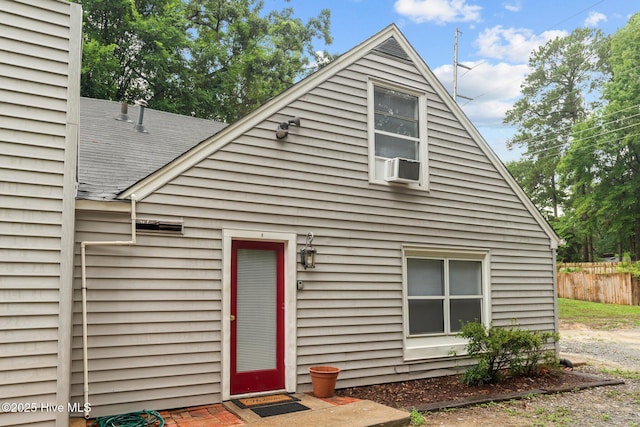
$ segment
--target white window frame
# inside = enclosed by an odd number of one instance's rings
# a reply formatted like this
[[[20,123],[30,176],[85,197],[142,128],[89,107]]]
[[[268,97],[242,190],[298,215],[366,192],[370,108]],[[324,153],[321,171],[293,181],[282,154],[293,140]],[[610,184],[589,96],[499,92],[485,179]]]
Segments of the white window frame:
[[[490,250],[470,250],[462,248],[443,248],[404,246],[402,256],[403,292],[403,355],[405,361],[447,357],[454,355],[465,355],[466,340],[457,336],[457,332],[449,333],[426,334],[413,336],[409,335],[409,326],[407,268],[407,258],[415,258],[480,261],[481,265],[482,288],[481,309],[482,317],[481,322],[489,327],[491,321],[490,302],[491,298],[490,267]],[[445,332],[450,328],[447,324],[449,319],[445,317]]]
[[[427,102],[426,93],[417,89],[377,79],[370,78],[368,81],[368,103],[367,101],[368,115],[369,151],[369,182],[389,186],[400,186],[428,191],[429,178],[428,171],[427,118]],[[419,148],[418,159],[420,162],[420,180],[415,183],[410,183],[398,184],[386,181],[382,178],[376,178],[376,165],[375,142],[376,131],[375,126],[375,114],[374,91],[375,87],[380,87],[418,97],[418,126],[419,136],[418,140]]]

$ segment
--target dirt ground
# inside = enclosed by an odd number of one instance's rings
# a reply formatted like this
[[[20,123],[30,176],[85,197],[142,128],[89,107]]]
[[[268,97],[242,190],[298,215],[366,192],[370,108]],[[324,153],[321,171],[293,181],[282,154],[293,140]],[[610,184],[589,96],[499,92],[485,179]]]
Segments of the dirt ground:
[[[568,426],[598,425],[640,427],[640,382],[634,374],[622,379],[626,384],[593,388],[577,391],[585,382],[616,380],[620,382],[621,377],[615,373],[640,373],[640,329],[592,330],[581,324],[560,324],[560,347],[562,356],[579,363],[573,373],[561,375],[549,374],[536,379],[520,379],[495,386],[470,388],[462,385],[454,378],[448,377],[376,387],[340,390],[339,393],[372,400],[395,407],[428,409],[425,416],[425,426]],[[498,401],[453,409],[433,410],[425,402],[454,400],[460,402],[496,396]],[[572,391],[564,393],[539,395],[536,390],[562,388]],[[518,399],[510,399],[509,394],[523,396]],[[601,373],[603,369],[608,370],[606,374]]]
[[[640,356],[640,328],[604,330],[593,330],[582,324],[560,322],[561,350],[569,357],[574,356],[586,362],[590,365],[601,368],[640,371],[640,358],[633,357],[633,353]],[[584,347],[593,349],[595,345],[607,346],[608,351],[593,352],[589,351],[576,351],[576,348]],[[632,357],[618,354],[621,349],[632,353]],[[570,349],[563,343],[572,343]]]
[[[425,418],[426,426],[579,426],[598,425],[640,427],[640,381],[623,377],[610,373],[601,377],[615,379],[621,379],[627,384],[575,391],[554,395],[541,396],[499,403],[479,405],[462,409],[429,413]],[[611,330],[593,330],[582,324],[568,324],[560,323],[560,347],[567,349],[584,348],[586,351],[562,353],[569,359],[581,363],[574,371],[598,375],[603,369],[623,372],[640,372],[640,365],[637,358],[632,359],[627,355],[640,354],[640,328]]]
[[[425,425],[430,426],[575,426],[595,425],[620,426],[640,426],[640,381],[626,378],[621,378],[627,384],[523,399],[497,404],[486,404],[448,411],[430,412],[425,418]],[[598,374],[601,370],[640,371],[640,364],[629,362],[628,354],[640,354],[640,329],[593,330],[582,324],[572,324],[560,323],[560,348],[575,350],[583,345],[584,351],[563,354],[571,360],[580,362],[580,366],[575,371]],[[606,374],[606,378],[617,378],[615,374]]]

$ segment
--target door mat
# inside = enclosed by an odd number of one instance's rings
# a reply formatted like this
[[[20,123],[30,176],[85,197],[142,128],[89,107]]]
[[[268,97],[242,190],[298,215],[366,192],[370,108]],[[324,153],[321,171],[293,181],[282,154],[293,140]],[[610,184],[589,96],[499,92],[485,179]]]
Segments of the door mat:
[[[309,410],[310,408],[297,402],[290,402],[292,403],[271,404],[273,405],[255,407],[251,408],[252,411],[261,417],[266,417],[302,411]]]
[[[237,406],[242,409],[251,409],[255,407],[273,405],[278,404],[289,403],[299,401],[299,399],[295,397],[288,394],[274,394],[276,395],[271,395],[255,397],[237,399],[233,399],[232,402]]]

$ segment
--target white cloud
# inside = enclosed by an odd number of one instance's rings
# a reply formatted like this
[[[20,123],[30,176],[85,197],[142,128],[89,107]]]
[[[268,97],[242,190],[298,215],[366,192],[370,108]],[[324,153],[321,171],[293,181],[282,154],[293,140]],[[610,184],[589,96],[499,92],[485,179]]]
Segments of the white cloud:
[[[520,87],[528,71],[527,64],[512,65],[505,63],[491,64],[484,62],[464,62],[465,65],[473,69],[465,72],[461,67],[458,71],[458,81],[457,90],[458,94],[474,99],[470,101],[462,98],[457,99],[462,108],[476,126],[501,126],[507,110],[511,108],[516,99],[520,96]],[[452,65],[444,65],[435,69],[434,73],[451,93],[452,84]]]
[[[521,10],[522,9],[522,5],[520,0],[514,0],[516,1],[507,2],[503,3],[504,8],[511,12],[517,12]]]
[[[315,56],[314,60],[311,60],[309,64],[305,67],[308,71],[316,71],[319,67],[327,65],[331,60],[327,55],[327,51],[315,50]]]
[[[398,14],[407,16],[414,21],[419,23],[429,21],[435,22],[438,24],[443,24],[451,22],[462,22],[479,21],[482,7],[474,5],[467,4],[465,0],[397,0],[394,5],[394,9]]]
[[[607,16],[603,14],[598,12],[592,11],[584,21],[584,25],[588,27],[595,27],[601,22],[606,22],[607,20]]]
[[[458,74],[458,94],[473,99],[470,101],[460,97],[458,103],[474,125],[478,129],[489,145],[502,161],[516,160],[522,156],[518,150],[508,150],[505,142],[515,134],[515,128],[503,124],[503,120],[507,112],[521,95],[520,87],[528,71],[527,64],[514,65],[505,63],[491,64],[484,62],[465,62],[464,65],[469,66],[473,70],[467,71],[460,68]],[[445,65],[434,69],[434,73],[451,94],[452,80],[452,65]]]
[[[545,31],[538,36],[529,29],[519,28],[504,28],[499,25],[483,30],[474,43],[479,49],[478,53],[480,56],[502,60],[507,60],[513,62],[527,62],[531,52],[535,49],[549,41],[557,37],[563,37],[569,34],[565,31],[555,30]]]

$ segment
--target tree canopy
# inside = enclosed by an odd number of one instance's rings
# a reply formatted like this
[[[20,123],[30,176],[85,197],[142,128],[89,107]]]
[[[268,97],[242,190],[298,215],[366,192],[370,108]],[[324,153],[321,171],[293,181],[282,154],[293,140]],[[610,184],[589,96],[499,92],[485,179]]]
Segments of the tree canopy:
[[[231,122],[243,116],[336,56],[327,53],[314,50],[313,42],[321,39],[327,46],[332,42],[330,31],[330,11],[324,8],[318,16],[304,22],[295,16],[292,8],[263,12],[264,3],[258,0],[82,0],[84,15],[83,55],[81,85],[81,96],[130,102],[145,99],[150,107],[166,111]]]
[[[640,254],[640,158],[640,72],[638,66],[640,62],[640,14],[634,14],[626,25],[612,36],[608,61],[612,77],[603,87],[602,97],[604,105],[575,127],[572,134],[572,141],[560,165],[560,170],[563,181],[569,188],[570,201],[566,207],[575,217],[575,221],[579,228],[597,231],[597,238],[587,244],[591,253],[611,252],[621,255],[626,252],[637,259]]]
[[[640,69],[640,14],[634,14],[625,26],[609,37],[594,29],[577,29],[568,36],[554,40],[532,53],[529,63],[531,70],[522,87],[523,96],[506,115],[505,122],[517,125],[519,130],[509,144],[524,147],[524,159],[509,163],[507,167],[541,211],[546,212],[557,233],[568,243],[558,251],[561,261],[592,261],[605,254],[629,255],[637,260],[640,256]]]
[[[556,38],[534,51],[529,60],[530,71],[521,87],[523,97],[506,113],[505,123],[518,125],[518,131],[507,144],[509,147],[518,146],[525,148],[523,162],[532,162],[533,167],[526,168],[526,179],[521,183],[533,198],[535,203],[544,210],[549,209],[553,217],[558,217],[558,207],[562,200],[562,192],[558,187],[556,169],[563,149],[569,141],[572,127],[586,116],[591,107],[587,101],[587,96],[601,85],[606,76],[605,49],[607,39],[601,31],[579,27],[567,36]]]

